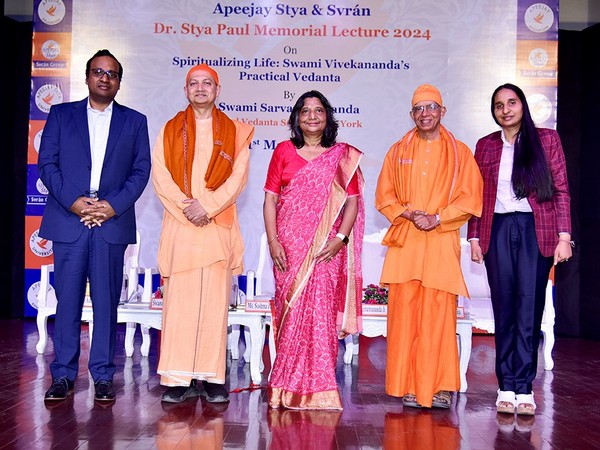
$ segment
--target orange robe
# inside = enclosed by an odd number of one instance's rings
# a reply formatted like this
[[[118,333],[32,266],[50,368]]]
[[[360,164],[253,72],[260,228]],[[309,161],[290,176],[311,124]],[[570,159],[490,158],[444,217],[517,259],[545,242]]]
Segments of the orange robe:
[[[388,320],[388,360],[386,372],[386,391],[389,395],[402,396],[408,393],[416,394],[418,402],[424,406],[431,406],[433,393],[442,390],[458,390],[460,384],[458,366],[458,352],[456,342],[456,295],[469,296],[460,267],[460,227],[473,215],[481,215],[483,182],[472,153],[467,146],[453,137],[444,127],[440,127],[440,138],[430,141],[421,139],[415,129],[391,147],[384,161],[376,191],[376,207],[392,223],[382,242],[388,247],[382,271],[381,283],[390,285]],[[418,230],[413,223],[400,216],[407,209],[424,211],[429,214],[439,214],[441,225],[428,232]]]
[[[231,226],[226,226],[214,220],[204,227],[197,227],[185,218],[183,211],[188,205],[182,202],[187,197],[173,179],[164,163],[164,126],[157,138],[153,153],[152,181],[156,193],[165,208],[158,252],[158,265],[165,282],[160,358],[157,372],[161,375],[161,384],[168,386],[188,386],[192,378],[221,384],[225,382],[226,359],[227,316],[233,274],[242,273],[243,242],[235,208]],[[192,197],[198,200],[210,217],[214,218],[224,211],[232,212],[231,208],[246,185],[248,174],[249,146],[253,133],[253,127],[236,121],[236,149],[232,175],[220,187],[213,191],[206,188],[205,175],[213,150],[212,119],[200,120],[196,119],[196,139],[190,184]]]

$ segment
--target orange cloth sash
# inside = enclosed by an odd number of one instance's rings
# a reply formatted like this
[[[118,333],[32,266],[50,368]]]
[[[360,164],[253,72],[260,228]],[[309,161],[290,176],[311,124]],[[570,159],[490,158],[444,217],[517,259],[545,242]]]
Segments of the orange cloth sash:
[[[176,116],[167,122],[164,131],[164,145],[165,163],[174,180],[187,197],[191,199],[191,189],[188,184],[191,176],[194,153],[196,132],[194,111],[189,104],[186,110],[178,112]],[[234,161],[236,128],[232,120],[221,111],[213,106],[212,119],[214,146],[208,168],[205,176],[206,186],[209,190],[216,190],[231,175]]]
[[[432,211],[438,211],[451,203],[458,209],[476,215],[480,214],[480,197],[461,197],[462,191],[456,186],[459,175],[459,169],[460,159],[458,153],[457,142],[453,134],[444,127],[440,125],[440,140],[443,151],[441,157],[440,166],[448,169],[439,171],[436,180],[437,188],[430,193],[428,208]],[[418,173],[415,173],[416,167],[412,162],[418,149],[418,142],[417,129],[415,128],[404,136],[395,146],[393,161],[397,162],[397,168],[394,172],[394,185],[398,202],[411,209],[417,186]],[[411,222],[403,221],[389,228],[383,241],[383,245],[403,247]],[[377,206],[379,210],[386,205],[382,204]]]

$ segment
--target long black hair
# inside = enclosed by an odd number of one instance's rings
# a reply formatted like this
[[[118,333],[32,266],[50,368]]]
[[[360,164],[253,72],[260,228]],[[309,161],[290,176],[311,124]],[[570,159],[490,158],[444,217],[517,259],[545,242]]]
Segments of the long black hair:
[[[505,89],[513,91],[522,103],[522,121],[516,137],[514,148],[514,157],[512,173],[512,186],[517,198],[522,199],[531,195],[535,196],[538,202],[543,202],[551,200],[555,192],[555,188],[547,159],[535,125],[531,116],[530,110],[524,93],[518,86],[507,83],[498,87],[493,93],[491,100],[491,113],[495,122],[500,125],[495,114],[495,96],[500,90]]]
[[[338,131],[338,123],[334,116],[334,111],[332,106],[323,94],[315,90],[311,90],[301,95],[298,99],[293,108],[288,122],[291,133],[290,139],[297,149],[303,147],[305,143],[303,134],[299,126],[299,114],[304,105],[305,98],[317,98],[321,103],[325,109],[327,122],[321,141],[321,145],[326,148],[333,146],[335,144]]]

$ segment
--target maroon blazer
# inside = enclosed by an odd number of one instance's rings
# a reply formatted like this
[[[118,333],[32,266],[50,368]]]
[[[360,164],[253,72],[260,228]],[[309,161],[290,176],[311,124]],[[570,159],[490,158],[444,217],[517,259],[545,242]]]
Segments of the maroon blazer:
[[[533,211],[535,224],[536,235],[540,252],[547,257],[553,256],[557,244],[559,231],[571,233],[570,199],[564,154],[559,136],[555,130],[543,128],[539,128],[538,133],[548,161],[555,188],[555,194],[551,201],[538,203],[534,197],[528,197],[528,201]],[[475,158],[484,180],[483,205],[482,216],[478,218],[473,216],[469,221],[467,239],[478,238],[483,254],[488,253],[497,189],[499,169],[503,143],[500,130],[481,138],[476,145]]]

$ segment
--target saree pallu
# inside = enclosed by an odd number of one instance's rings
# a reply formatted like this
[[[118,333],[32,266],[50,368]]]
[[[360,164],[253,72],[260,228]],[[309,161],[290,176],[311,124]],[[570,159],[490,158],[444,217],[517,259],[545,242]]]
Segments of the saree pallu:
[[[358,164],[362,155],[360,151],[346,144],[337,144],[301,168],[281,193],[277,205],[277,228],[278,238],[286,253],[287,271],[281,272],[274,268],[275,284],[275,338],[277,353],[269,383],[269,406],[273,408],[308,409],[342,409],[335,376],[338,350],[338,331],[354,334],[361,330],[362,273],[360,257],[364,232],[364,206],[362,196],[363,181]],[[359,180],[358,214],[349,237],[349,242],[331,261],[315,264],[314,258],[337,233],[343,217],[343,208],[347,198],[346,188],[356,172]]]

